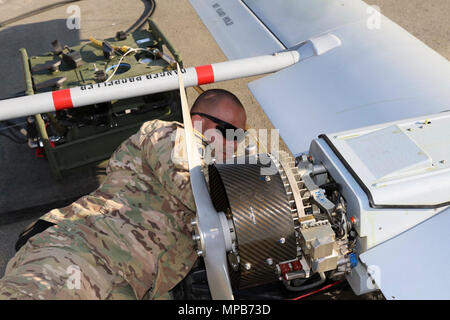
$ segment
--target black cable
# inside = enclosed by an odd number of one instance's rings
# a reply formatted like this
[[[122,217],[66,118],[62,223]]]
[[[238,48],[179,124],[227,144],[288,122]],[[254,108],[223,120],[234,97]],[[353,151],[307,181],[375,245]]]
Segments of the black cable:
[[[125,33],[129,33],[134,32],[140,29],[147,21],[153,14],[156,8],[156,4],[155,0],[148,0],[146,1],[142,0],[147,3],[151,6],[149,7],[146,6],[146,8],[144,12],[138,20],[130,27],[125,31]]]
[[[317,281],[310,284],[298,286],[292,286],[290,285],[290,281],[283,280],[283,284],[284,284],[286,289],[290,291],[303,291],[311,289],[316,287],[324,283],[327,279],[325,276],[322,277]]]
[[[0,22],[0,29],[8,25],[24,19],[33,16],[50,10],[71,3],[78,2],[84,0],[66,0],[58,2],[45,6],[39,8],[20,15],[4,21]],[[146,9],[139,20],[134,23],[126,32],[133,32],[141,28],[146,22],[149,17],[155,12],[156,6],[155,0],[147,0],[150,4],[150,8]]]

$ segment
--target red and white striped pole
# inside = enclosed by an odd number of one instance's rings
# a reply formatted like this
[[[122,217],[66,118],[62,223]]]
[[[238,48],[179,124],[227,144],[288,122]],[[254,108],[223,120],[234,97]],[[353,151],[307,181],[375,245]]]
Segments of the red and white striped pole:
[[[115,80],[107,82],[98,83],[77,87],[4,100],[0,100],[0,120],[4,120],[41,113],[50,112],[63,109],[80,107],[110,101],[174,90],[179,88],[177,70],[165,72]],[[181,70],[185,87],[190,87],[210,83],[265,74],[278,71],[310,57],[321,55],[341,45],[341,41],[335,36],[331,34],[325,34],[302,43],[290,50],[272,54],[218,63],[191,68]]]
[[[80,107],[118,99],[122,99],[139,96],[174,90],[179,87],[178,83],[177,70],[126,78],[65,89],[9,99],[0,101],[0,120],[4,120],[41,113],[50,112],[63,109]],[[182,69],[183,79],[186,87],[252,76],[278,71],[296,63],[300,60],[300,54],[295,50],[274,54],[230,61],[190,68]]]

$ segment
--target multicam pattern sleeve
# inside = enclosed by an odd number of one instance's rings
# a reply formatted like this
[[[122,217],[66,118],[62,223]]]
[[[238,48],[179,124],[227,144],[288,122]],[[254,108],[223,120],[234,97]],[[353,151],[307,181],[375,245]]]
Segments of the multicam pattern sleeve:
[[[143,166],[144,172],[150,171],[157,177],[164,188],[174,195],[191,210],[195,211],[195,204],[192,192],[190,181],[183,127],[174,122],[161,128],[156,122],[153,126],[149,127],[150,133],[146,135],[143,145]],[[170,150],[170,152],[165,151]]]
[[[182,126],[178,123],[155,120],[145,123],[137,133],[121,144],[111,157],[104,182],[97,190],[66,207],[53,210],[41,218],[57,224],[32,237],[9,262],[5,275],[0,281],[0,299],[118,299],[167,298],[170,290],[186,276],[196,259],[196,255],[192,238],[190,220],[195,217],[195,206],[191,188],[187,163],[184,158]]]

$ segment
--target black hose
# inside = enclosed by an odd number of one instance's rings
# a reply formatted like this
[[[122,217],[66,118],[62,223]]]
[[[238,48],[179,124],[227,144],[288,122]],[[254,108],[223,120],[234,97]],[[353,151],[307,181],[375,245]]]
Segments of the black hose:
[[[41,7],[37,9],[33,10],[12,18],[8,19],[4,21],[0,22],[0,28],[4,27],[11,24],[24,19],[47,11],[71,3],[78,2],[84,0],[65,0]],[[150,7],[146,9],[142,15],[126,32],[133,32],[141,28],[145,23],[150,16],[155,12],[156,6],[155,0],[146,0],[150,3]]]
[[[156,8],[156,4],[155,0],[149,0],[145,1],[143,0],[144,2],[149,4],[149,8],[146,4],[145,6],[146,8],[144,12],[138,20],[130,27],[125,31],[125,33],[129,33],[134,32],[141,29],[142,27],[153,14]]]
[[[311,289],[316,287],[322,284],[326,281],[326,278],[324,274],[321,274],[321,279],[313,283],[307,285],[297,286],[292,286],[290,285],[290,281],[283,281],[283,283],[288,291],[303,291]]]

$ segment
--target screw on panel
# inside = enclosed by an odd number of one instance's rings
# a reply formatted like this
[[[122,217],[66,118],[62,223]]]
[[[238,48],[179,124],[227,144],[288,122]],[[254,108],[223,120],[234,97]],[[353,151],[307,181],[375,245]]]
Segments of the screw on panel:
[[[266,262],[268,265],[272,265],[273,263],[273,259],[272,258],[268,258],[267,257]]]
[[[284,244],[286,242],[285,238],[280,238],[278,241],[279,243]]]
[[[249,263],[245,263],[244,267],[246,270],[250,270],[251,268],[251,264]]]
[[[198,257],[199,256],[203,256],[203,251],[199,250],[197,252]]]

